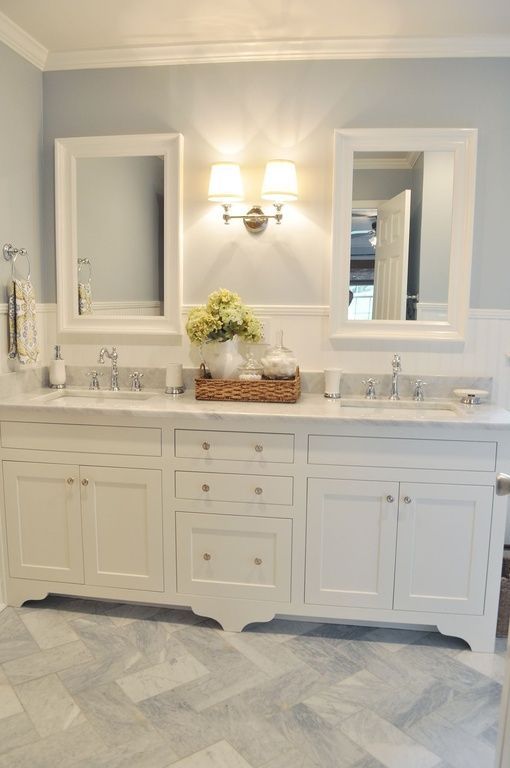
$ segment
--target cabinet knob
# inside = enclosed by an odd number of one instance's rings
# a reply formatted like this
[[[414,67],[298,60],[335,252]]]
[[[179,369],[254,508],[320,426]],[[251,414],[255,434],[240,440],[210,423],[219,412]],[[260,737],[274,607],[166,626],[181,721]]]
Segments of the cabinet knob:
[[[263,445],[259,444],[255,445],[255,450],[257,453],[261,453],[263,450]]]
[[[203,554],[203,559],[206,561],[210,561],[211,559],[211,555],[207,552]]]
[[[202,444],[202,447],[204,451],[208,451],[210,448],[210,443],[206,441],[205,440]]]
[[[261,558],[257,557],[254,560],[255,565],[260,566],[262,563],[263,562]]]
[[[409,504],[412,502],[412,498],[408,496],[405,496],[403,499],[404,503]]]
[[[387,495],[386,497],[386,501],[389,503],[393,503],[394,501],[394,497],[391,495]]]
[[[263,489],[260,487],[256,487],[255,490],[255,494],[260,495],[263,493]]]
[[[204,483],[202,486],[202,491],[207,492],[210,490],[210,486],[208,484]]]
[[[83,486],[87,486],[89,483],[88,479],[84,478],[81,482]]]
[[[74,478],[72,477],[68,477],[67,480],[67,484],[71,485],[74,484]]]

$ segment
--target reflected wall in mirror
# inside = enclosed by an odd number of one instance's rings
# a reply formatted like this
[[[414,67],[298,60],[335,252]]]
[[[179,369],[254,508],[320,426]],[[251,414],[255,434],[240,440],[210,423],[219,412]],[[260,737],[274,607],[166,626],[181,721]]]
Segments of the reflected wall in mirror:
[[[127,336],[154,335],[163,337],[180,334],[181,290],[181,219],[182,137],[177,134],[72,138],[56,140],[56,211],[58,308],[59,330],[62,337],[116,332]]]
[[[335,131],[335,183],[333,201],[333,225],[331,327],[332,337],[427,338],[460,339],[468,309],[476,148],[476,131],[469,129],[354,129],[346,131]]]

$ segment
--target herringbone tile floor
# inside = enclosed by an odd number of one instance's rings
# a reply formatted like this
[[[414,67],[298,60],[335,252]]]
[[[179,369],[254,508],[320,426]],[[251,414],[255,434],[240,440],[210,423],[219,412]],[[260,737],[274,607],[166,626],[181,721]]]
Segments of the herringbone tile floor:
[[[504,658],[501,644],[496,655],[472,654],[461,641],[429,633],[285,621],[253,626],[241,634],[223,633],[216,624],[185,611],[49,597],[46,601],[0,612],[0,768],[318,768],[492,768]]]

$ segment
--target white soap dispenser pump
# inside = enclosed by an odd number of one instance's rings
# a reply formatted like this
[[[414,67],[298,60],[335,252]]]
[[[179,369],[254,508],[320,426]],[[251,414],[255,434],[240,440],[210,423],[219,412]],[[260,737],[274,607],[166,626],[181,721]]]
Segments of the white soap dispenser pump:
[[[55,345],[55,358],[50,361],[49,375],[50,387],[54,389],[63,389],[66,385],[66,376],[65,363],[61,355],[61,349],[60,345]]]

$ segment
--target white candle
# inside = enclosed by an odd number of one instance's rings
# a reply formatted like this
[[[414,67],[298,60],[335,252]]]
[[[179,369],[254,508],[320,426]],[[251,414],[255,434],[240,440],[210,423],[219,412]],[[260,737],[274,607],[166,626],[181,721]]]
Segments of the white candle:
[[[168,363],[166,370],[166,388],[183,388],[183,378],[182,363]]]
[[[324,371],[325,381],[325,388],[324,393],[325,397],[337,398],[340,397],[340,387],[342,372],[340,369],[327,369]]]

